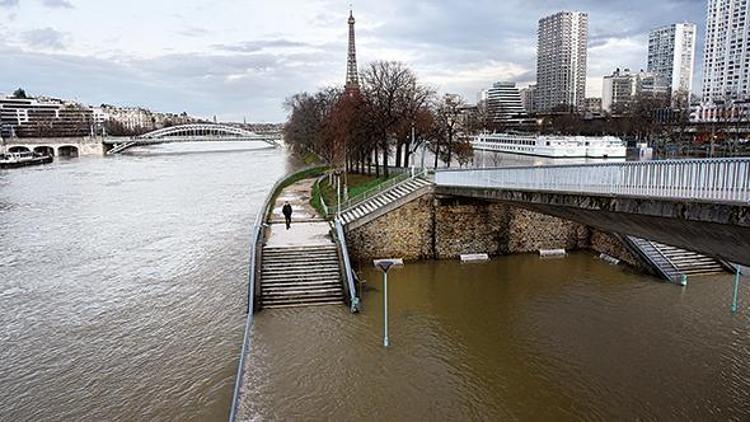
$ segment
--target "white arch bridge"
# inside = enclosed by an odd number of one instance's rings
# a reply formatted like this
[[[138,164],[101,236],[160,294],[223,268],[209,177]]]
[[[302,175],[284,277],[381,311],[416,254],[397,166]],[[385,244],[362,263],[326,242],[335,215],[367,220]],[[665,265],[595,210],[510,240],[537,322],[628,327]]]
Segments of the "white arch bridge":
[[[221,142],[230,141],[253,142],[262,142],[275,147],[280,146],[281,134],[260,134],[232,126],[217,124],[187,124],[164,128],[135,137],[127,138],[106,137],[103,142],[109,148],[107,155],[118,154],[132,147],[170,143],[191,142]]]

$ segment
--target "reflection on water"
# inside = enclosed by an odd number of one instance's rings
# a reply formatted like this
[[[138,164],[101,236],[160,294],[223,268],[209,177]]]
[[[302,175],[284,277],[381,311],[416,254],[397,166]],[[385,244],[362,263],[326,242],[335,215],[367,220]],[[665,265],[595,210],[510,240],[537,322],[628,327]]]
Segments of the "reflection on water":
[[[0,421],[191,421],[226,420],[243,329],[249,233],[254,216],[269,188],[287,168],[286,154],[276,149],[247,150],[248,144],[224,144],[179,144],[155,146],[117,157],[62,160],[49,166],[0,171],[0,363]]]
[[[380,274],[366,266],[362,274],[368,283],[361,315],[350,315],[344,306],[262,311],[256,319],[252,352],[247,366],[250,385],[243,408],[245,416],[262,420],[589,420],[745,420],[750,414],[750,309],[735,316],[727,310],[732,276],[694,278],[685,289],[602,263],[588,252],[581,252],[559,260],[541,260],[534,256],[501,257],[489,263],[464,265],[457,262],[429,262],[409,264],[389,277],[391,349],[382,348],[382,287]]]

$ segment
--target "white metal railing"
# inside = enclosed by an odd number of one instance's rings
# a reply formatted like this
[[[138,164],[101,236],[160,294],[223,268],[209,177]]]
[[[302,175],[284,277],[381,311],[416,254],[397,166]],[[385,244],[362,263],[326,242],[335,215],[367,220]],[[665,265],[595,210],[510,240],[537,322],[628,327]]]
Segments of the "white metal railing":
[[[350,309],[352,313],[357,313],[360,309],[360,300],[357,294],[355,283],[354,275],[350,260],[342,221],[340,218],[336,218],[333,225],[335,230],[337,240],[341,253],[344,266],[344,277],[347,284],[347,289],[350,297],[349,300]]]
[[[435,185],[442,186],[564,192],[681,199],[693,199],[723,202],[750,202],[750,157],[744,158],[696,159],[574,165],[563,165],[462,170],[440,170],[435,172]]]
[[[251,232],[251,237],[249,253],[248,283],[246,316],[243,339],[235,380],[228,422],[236,422],[239,408],[241,390],[245,367],[245,361],[251,347],[252,335],[252,328],[254,320],[254,312],[258,304],[257,300],[260,293],[260,273],[262,265],[262,252],[266,229],[266,220],[274,205],[273,199],[283,182],[296,174],[309,170],[315,167],[308,166],[277,180],[267,195],[261,208],[256,215]]]
[[[340,209],[342,213],[383,192],[408,181],[419,177],[423,177],[427,175],[427,170],[423,169],[418,169],[413,175],[408,172],[405,172],[393,177],[354,197],[353,197],[346,201],[342,202]]]

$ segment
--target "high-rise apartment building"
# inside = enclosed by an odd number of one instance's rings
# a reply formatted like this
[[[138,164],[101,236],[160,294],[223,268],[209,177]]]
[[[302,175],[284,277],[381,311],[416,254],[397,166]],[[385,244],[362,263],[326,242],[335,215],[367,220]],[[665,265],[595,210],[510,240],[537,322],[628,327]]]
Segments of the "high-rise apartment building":
[[[601,106],[602,110],[608,113],[619,114],[627,111],[636,100],[641,97],[649,97],[654,98],[665,97],[669,91],[668,84],[663,76],[657,73],[641,71],[637,73],[633,73],[628,69],[621,70],[618,68],[610,75],[603,77],[603,84]]]
[[[524,108],[527,113],[532,113],[536,111],[536,85],[532,84],[527,87],[522,89],[519,91],[522,103]]]
[[[587,60],[588,19],[587,13],[563,11],[539,20],[538,33],[537,62],[537,80],[536,105],[537,111],[544,112],[559,110],[583,110],[585,106],[585,95]]]
[[[668,85],[668,90],[674,95],[681,95],[688,100],[692,89],[696,35],[696,25],[691,23],[678,23],[654,29],[650,32],[647,70],[662,76]]]
[[[719,102],[750,98],[750,26],[748,22],[750,18],[750,3],[746,0],[708,0],[703,63],[703,102]]]
[[[512,117],[524,114],[525,111],[521,99],[519,91],[514,82],[496,82],[487,91],[487,100],[486,104],[488,113],[495,121],[506,120]]]

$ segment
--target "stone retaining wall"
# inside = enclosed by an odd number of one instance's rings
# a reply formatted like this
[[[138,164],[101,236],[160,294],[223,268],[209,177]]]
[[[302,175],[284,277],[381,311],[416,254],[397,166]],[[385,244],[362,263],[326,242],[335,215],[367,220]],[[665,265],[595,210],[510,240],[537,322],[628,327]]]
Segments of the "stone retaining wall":
[[[614,257],[631,266],[643,271],[649,271],[642,264],[622,243],[617,237],[609,233],[604,232],[595,229],[591,229],[590,242],[590,248],[595,251]]]
[[[347,242],[352,259],[362,261],[387,257],[399,257],[409,260],[432,259],[452,259],[466,253],[487,253],[492,256],[534,252],[547,248],[563,248],[570,250],[589,248],[615,257],[633,266],[639,267],[638,260],[633,257],[615,236],[566,220],[538,213],[504,204],[466,198],[442,197],[430,193],[406,204],[364,225],[347,232]]]
[[[382,216],[362,226],[347,232],[347,246],[353,260],[366,260],[384,257],[401,257],[408,260],[431,259],[435,256],[432,251],[433,218],[434,210],[432,205],[433,195],[425,195],[415,200],[407,203],[393,211]]]

